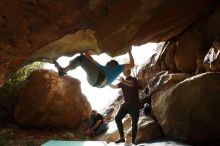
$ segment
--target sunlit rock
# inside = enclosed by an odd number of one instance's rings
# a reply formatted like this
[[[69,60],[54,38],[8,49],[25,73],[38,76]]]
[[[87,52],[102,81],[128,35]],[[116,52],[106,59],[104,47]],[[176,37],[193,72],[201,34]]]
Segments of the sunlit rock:
[[[167,47],[167,44],[160,44],[160,45],[156,54],[153,54],[149,61],[140,69],[137,75],[137,77],[139,81],[139,85],[141,89],[145,88],[147,85],[152,84],[153,79],[154,81],[154,83],[160,80],[161,81],[163,81],[158,78],[161,78],[164,73],[168,74],[168,72],[174,74],[170,75],[172,74],[169,75],[170,77],[167,76],[167,79],[178,80],[180,81],[190,76],[185,73],[177,73],[175,76],[175,74],[177,70],[174,61],[174,56],[175,48],[172,43],[169,43]],[[164,74],[163,77],[164,78],[165,78]],[[169,49],[172,48],[174,49]]]
[[[216,41],[215,40],[213,48],[211,48],[205,57],[204,62],[205,67],[207,71],[220,71],[220,42]]]
[[[176,50],[176,44],[175,40],[172,40],[171,38],[171,40],[165,43],[163,49],[161,51],[159,59],[161,70],[167,70],[171,72],[175,72],[177,71],[174,59],[174,57]]]
[[[140,69],[137,75],[138,80],[139,84],[139,86],[141,89],[145,88],[145,87],[148,83],[157,73],[161,71],[161,69],[159,63],[157,61],[159,56],[159,52],[158,54],[151,55],[153,56],[151,57],[149,62]]]
[[[63,77],[59,77],[57,73],[53,71],[43,70],[38,70],[31,73],[27,80],[27,83],[20,93],[18,102],[15,109],[15,118],[18,123],[25,126],[42,127],[67,128],[74,128],[78,127],[81,122],[86,119],[91,111],[91,107],[85,96],[81,93],[80,84],[78,80],[68,76]]]
[[[201,22],[194,26],[193,26],[181,35],[176,41],[176,51],[174,57],[175,64],[178,71],[186,73],[195,73],[197,68],[197,64],[201,62],[201,64],[202,64],[204,57],[212,45],[214,40],[214,39],[213,35],[212,35],[205,30],[206,25],[204,23],[206,22]]]
[[[136,139],[137,143],[149,141],[154,139],[162,137],[162,132],[159,124],[153,119],[150,117],[142,116],[139,118],[138,129],[137,135]]]
[[[51,61],[55,60],[60,56],[72,56],[77,53],[86,51],[91,50],[98,54],[100,53],[100,49],[98,47],[97,41],[92,30],[86,29],[88,30],[80,30],[72,34],[69,34],[60,39],[49,44],[43,47],[38,50],[27,59],[27,61],[32,60],[37,60],[42,59],[46,61]]]
[[[187,79],[177,84],[168,84],[156,93],[152,98],[152,103],[153,113],[157,119],[162,128],[165,135],[172,138],[193,143],[196,143],[214,139],[219,140],[220,138],[219,134],[220,124],[219,110],[220,98],[220,73],[204,73]]]
[[[185,79],[189,77],[189,75],[184,73],[169,74],[168,71],[162,71],[160,72],[153,77],[149,82],[147,87],[145,88],[149,88],[146,90],[148,90],[148,94],[151,96],[159,90],[166,86],[168,84],[172,83],[176,83],[180,82]]]

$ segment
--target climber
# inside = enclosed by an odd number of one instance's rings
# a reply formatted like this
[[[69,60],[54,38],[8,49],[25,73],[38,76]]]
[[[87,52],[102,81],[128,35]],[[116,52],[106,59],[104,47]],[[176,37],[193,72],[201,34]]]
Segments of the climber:
[[[61,76],[65,75],[68,70],[70,70],[74,69],[79,66],[80,66],[86,71],[87,75],[87,79],[90,84],[94,87],[102,88],[103,87],[107,85],[110,85],[122,72],[132,68],[134,67],[134,60],[132,55],[131,50],[129,50],[128,55],[129,55],[130,63],[128,64],[117,64],[119,63],[115,60],[110,60],[105,66],[101,65],[94,60],[93,59],[88,53],[84,53],[70,61],[69,65],[63,68],[55,61],[54,62],[54,63],[58,70],[58,74]]]
[[[136,140],[137,128],[138,128],[137,124],[138,124],[140,104],[139,98],[138,83],[137,78],[131,76],[131,70],[127,70],[123,72],[125,78],[121,77],[119,83],[115,85],[112,84],[109,86],[115,89],[117,88],[121,88],[123,94],[123,98],[124,102],[121,105],[115,117],[115,121],[119,132],[120,137],[119,139],[114,142],[117,143],[125,142],[123,123],[122,122],[123,118],[128,114],[131,116],[132,124],[132,143],[134,144],[136,143],[135,138]]]

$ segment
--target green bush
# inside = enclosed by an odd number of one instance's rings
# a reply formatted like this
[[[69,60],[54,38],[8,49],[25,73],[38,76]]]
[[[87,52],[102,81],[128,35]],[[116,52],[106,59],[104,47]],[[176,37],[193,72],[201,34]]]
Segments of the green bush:
[[[17,71],[0,89],[0,119],[5,118],[9,116],[13,116],[10,114],[13,114],[13,110],[14,102],[15,104],[17,98],[16,98],[21,88],[24,87],[26,79],[30,74],[33,71],[37,69],[43,68],[43,63],[41,62],[34,62],[34,63],[27,65]]]

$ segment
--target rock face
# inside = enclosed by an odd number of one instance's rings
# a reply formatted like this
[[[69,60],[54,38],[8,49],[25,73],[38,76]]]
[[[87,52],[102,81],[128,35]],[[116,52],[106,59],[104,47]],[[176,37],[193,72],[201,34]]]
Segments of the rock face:
[[[137,143],[140,143],[146,141],[150,141],[150,140],[162,137],[163,134],[162,133],[160,126],[155,120],[150,117],[142,116],[140,116],[138,126],[138,130],[136,140]]]
[[[152,55],[152,57],[150,59],[149,63],[148,63],[140,69],[137,75],[137,76],[139,83],[140,88],[145,88],[146,84],[159,72],[161,71],[160,64],[158,62],[159,53],[157,54]]]
[[[19,98],[17,105],[15,109],[15,118],[17,122],[25,126],[43,127],[46,126],[58,128],[75,128],[84,120],[85,120],[91,111],[91,107],[86,98],[81,92],[80,86],[80,82],[77,80],[68,76],[63,77],[59,77],[56,72],[44,70],[38,70],[33,72],[32,72],[28,79],[27,83],[20,93]]]
[[[164,134],[170,137],[184,141],[187,141],[193,143],[201,142],[215,139],[219,140],[220,138],[219,132],[220,126],[219,108],[220,98],[220,73],[204,73],[187,79],[177,84],[169,84],[165,87],[157,92],[152,98],[152,104],[153,112],[163,130]]]
[[[0,84],[3,84],[11,74],[25,64],[30,62],[34,59],[39,59],[46,56],[53,59],[63,55],[71,55],[84,49],[90,49],[97,46],[101,52],[106,52],[114,56],[125,52],[132,45],[140,45],[151,41],[152,42],[166,41],[181,34],[190,26],[197,23],[197,21],[204,18],[209,20],[207,27],[213,34],[218,35],[217,30],[219,22],[218,18],[219,14],[217,13],[212,14],[214,10],[219,4],[219,0],[180,0],[176,1],[170,0],[128,0],[106,1],[101,0],[81,1],[78,0],[66,1],[42,0],[38,1],[19,0],[15,1],[1,0],[0,5],[1,12],[0,19],[0,73]],[[88,35],[93,39],[89,39],[85,36],[76,39],[75,35],[81,30],[90,30]],[[72,44],[67,42],[75,42],[79,45],[75,48],[60,44]],[[185,70],[182,66],[183,63],[178,63],[178,68]],[[44,47],[49,45],[54,47],[48,50]],[[39,57],[39,51],[43,55]],[[51,45],[54,42],[56,46]],[[211,15],[209,19],[207,17]]]
[[[187,28],[187,29],[177,36],[172,38],[164,43],[164,46],[160,47],[160,50],[157,55],[151,57],[151,62],[146,65],[141,71],[138,76],[141,76],[142,85],[145,80],[145,86],[149,79],[151,78],[159,72],[164,70],[173,73],[186,73],[192,75],[203,73],[207,71],[219,71],[219,63],[220,33],[219,27],[220,23],[218,19],[220,15],[220,7],[217,7],[214,12],[211,13],[208,17],[201,19],[192,25]]]

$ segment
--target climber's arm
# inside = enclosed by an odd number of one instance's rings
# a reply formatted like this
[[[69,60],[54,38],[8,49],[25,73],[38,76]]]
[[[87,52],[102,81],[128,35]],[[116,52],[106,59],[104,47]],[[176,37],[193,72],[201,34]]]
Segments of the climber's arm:
[[[131,51],[130,49],[128,53],[129,55],[130,63],[128,64],[124,64],[124,70],[132,69],[134,66],[134,60],[133,56],[131,52]]]
[[[119,88],[117,83],[116,85],[111,84],[109,86],[114,89],[115,89]]]

